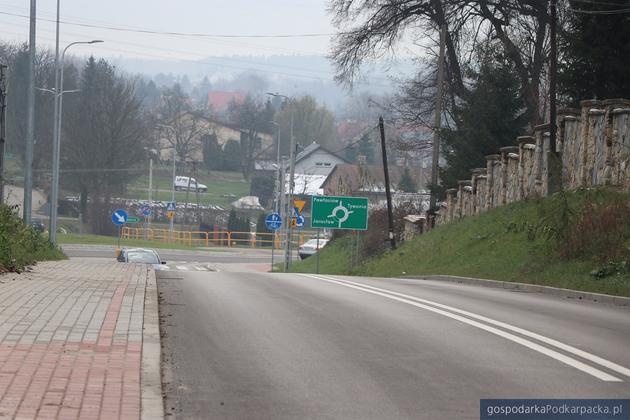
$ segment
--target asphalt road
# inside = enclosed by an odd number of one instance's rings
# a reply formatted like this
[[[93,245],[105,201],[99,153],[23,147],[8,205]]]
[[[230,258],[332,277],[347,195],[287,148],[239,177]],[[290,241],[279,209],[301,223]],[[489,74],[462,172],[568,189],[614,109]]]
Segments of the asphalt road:
[[[479,419],[480,398],[627,398],[630,394],[630,309],[573,301],[543,295],[420,280],[377,279],[260,273],[243,266],[225,264],[219,272],[160,272],[158,278],[166,398],[165,405],[169,418],[262,419]]]

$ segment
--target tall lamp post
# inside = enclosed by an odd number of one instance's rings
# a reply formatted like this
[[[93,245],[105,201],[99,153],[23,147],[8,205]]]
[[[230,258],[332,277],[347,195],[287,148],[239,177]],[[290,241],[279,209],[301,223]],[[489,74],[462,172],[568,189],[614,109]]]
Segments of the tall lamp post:
[[[54,116],[52,178],[51,195],[50,222],[49,237],[51,244],[56,245],[57,214],[59,187],[60,146],[61,138],[63,86],[64,61],[67,50],[74,45],[102,43],[102,40],[80,41],[70,43],[64,49],[59,60],[58,47],[59,38],[57,29],[56,68],[55,91]],[[57,15],[58,13],[57,26],[59,23],[59,2],[58,4]]]
[[[280,128],[279,124],[273,121],[268,122],[275,126],[277,134],[276,146],[277,150],[276,171],[275,189],[274,196],[274,212],[278,213],[279,209],[280,189]]]
[[[176,167],[176,142],[173,146],[173,154],[172,159],[173,157],[172,168],[172,193],[171,200],[174,204],[175,200],[175,189]],[[170,218],[169,227],[170,235],[171,241],[173,237],[174,223],[174,217]],[[161,124],[157,124],[158,127],[168,129],[172,131],[175,136],[177,135],[175,128],[173,126]]]
[[[284,272],[287,272],[291,259],[291,241],[292,229],[290,220],[291,216],[291,207],[294,188],[295,155],[295,141],[293,133],[294,123],[294,114],[292,110],[291,115],[290,142],[290,165],[289,190],[287,200],[287,206],[285,214],[285,249]],[[288,101],[292,100],[288,96],[277,93],[266,92],[268,93],[266,94],[274,97],[283,98]],[[285,182],[283,178],[281,182]]]

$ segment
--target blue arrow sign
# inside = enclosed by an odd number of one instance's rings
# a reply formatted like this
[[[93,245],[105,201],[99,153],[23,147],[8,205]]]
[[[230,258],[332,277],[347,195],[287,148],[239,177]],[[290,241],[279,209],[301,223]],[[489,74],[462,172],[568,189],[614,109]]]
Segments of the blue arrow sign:
[[[128,219],[128,215],[126,211],[121,209],[116,209],[112,214],[111,218],[113,223],[118,226],[124,225],[127,221]]]
[[[300,215],[299,214],[296,218],[296,227],[301,228],[303,228],[305,224],[305,220],[304,216]]]
[[[268,229],[274,231],[279,229],[282,225],[282,220],[281,216],[277,213],[272,213],[266,216],[265,222]]]
[[[176,211],[176,202],[168,202],[167,205],[167,211]]]

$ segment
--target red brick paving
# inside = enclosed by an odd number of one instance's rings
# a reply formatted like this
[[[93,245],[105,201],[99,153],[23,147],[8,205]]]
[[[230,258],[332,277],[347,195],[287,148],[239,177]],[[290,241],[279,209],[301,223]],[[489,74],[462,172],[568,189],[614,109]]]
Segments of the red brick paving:
[[[141,368],[143,299],[147,276],[147,267],[111,262],[96,263],[92,262],[63,261],[39,264],[33,272],[20,275],[5,275],[0,278],[0,418],[33,419],[140,419],[141,398],[140,377]]]

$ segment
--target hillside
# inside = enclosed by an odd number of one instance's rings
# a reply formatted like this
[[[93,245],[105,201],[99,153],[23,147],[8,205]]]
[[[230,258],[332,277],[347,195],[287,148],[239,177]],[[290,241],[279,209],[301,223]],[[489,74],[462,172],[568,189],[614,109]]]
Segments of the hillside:
[[[626,296],[630,296],[630,194],[610,189],[599,188],[578,190],[543,199],[516,203],[439,227],[402,245],[395,251],[364,261],[354,268],[350,268],[350,254],[348,250],[351,238],[347,236],[335,241],[321,252],[320,273],[351,274],[374,276],[394,276],[444,274],[521,282]],[[315,258],[292,265],[292,272],[315,272]]]

